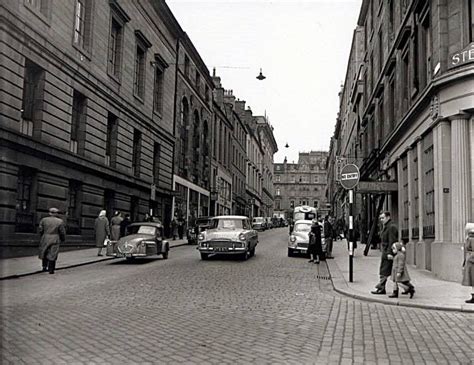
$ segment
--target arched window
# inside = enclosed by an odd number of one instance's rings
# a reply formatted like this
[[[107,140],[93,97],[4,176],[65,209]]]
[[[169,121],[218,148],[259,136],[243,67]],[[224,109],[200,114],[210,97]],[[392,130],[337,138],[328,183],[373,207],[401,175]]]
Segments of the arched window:
[[[203,158],[202,173],[203,180],[207,182],[208,180],[209,152],[209,130],[207,121],[204,121],[203,125],[202,138],[202,154]]]
[[[199,167],[200,155],[203,153],[200,150],[200,141],[201,137],[200,132],[200,120],[199,113],[196,109],[194,112],[193,129],[193,146],[192,144],[193,152],[193,163],[194,167],[193,182],[198,184],[199,178]]]
[[[186,177],[187,173],[186,174],[185,164],[188,146],[188,135],[187,128],[189,120],[189,108],[187,98],[183,97],[181,105],[180,115],[179,134],[179,143],[178,168],[180,176]]]

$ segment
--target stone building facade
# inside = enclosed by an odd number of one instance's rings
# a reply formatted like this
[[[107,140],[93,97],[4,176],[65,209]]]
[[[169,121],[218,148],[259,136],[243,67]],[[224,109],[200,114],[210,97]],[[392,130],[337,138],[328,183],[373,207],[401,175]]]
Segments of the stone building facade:
[[[207,68],[196,49],[187,35],[184,32],[178,43],[177,58],[176,112],[175,117],[176,150],[174,159],[175,167],[173,179],[173,186],[176,191],[173,208],[174,215],[187,221],[192,216],[209,216],[210,198],[210,176],[211,172],[210,149],[212,135],[213,105],[212,91],[214,87],[212,79]]]
[[[164,219],[171,215],[174,138],[173,134],[176,46],[181,29],[164,2],[82,1],[21,0],[0,2],[1,50],[0,66],[2,77],[0,91],[0,172],[2,204],[0,211],[0,241],[2,248],[35,245],[37,241],[37,224],[51,206],[59,207],[67,224],[69,243],[91,241],[95,217],[105,207],[109,216],[116,210],[130,214],[132,220],[138,220],[150,212]]]
[[[393,1],[386,2],[365,0],[362,5],[357,28],[363,36],[362,49],[358,54],[363,56],[361,66],[353,71],[358,61],[356,56],[349,60],[348,73],[342,94],[342,102],[333,147],[337,151],[330,155],[344,157],[359,165],[362,180],[380,182],[381,191],[362,191],[358,212],[361,218],[361,232],[370,232],[380,210],[389,210],[398,224],[400,237],[408,243],[408,260],[418,267],[429,270],[441,278],[449,280],[460,280],[465,223],[474,221],[474,96],[474,56],[473,0]],[[387,181],[397,182],[396,189],[384,189]],[[341,204],[344,198],[341,194],[338,200]]]
[[[328,156],[328,152],[324,151],[313,151],[309,152],[300,152],[297,163],[288,163],[285,157],[284,163],[274,163],[274,189],[275,193],[274,214],[280,216],[291,217],[294,206],[308,205],[317,208],[319,217],[324,217],[329,211],[325,194],[327,173],[326,166]]]

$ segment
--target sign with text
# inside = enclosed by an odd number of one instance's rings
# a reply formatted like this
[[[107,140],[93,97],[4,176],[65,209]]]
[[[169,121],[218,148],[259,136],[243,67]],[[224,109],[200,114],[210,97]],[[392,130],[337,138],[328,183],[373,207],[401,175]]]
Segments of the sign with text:
[[[465,64],[474,62],[474,42],[472,42],[465,48],[451,55],[449,61],[448,68],[452,68],[460,66]]]
[[[358,167],[356,165],[352,164],[347,164],[342,168],[341,173],[340,182],[343,187],[348,190],[353,189],[358,184],[360,176]]]

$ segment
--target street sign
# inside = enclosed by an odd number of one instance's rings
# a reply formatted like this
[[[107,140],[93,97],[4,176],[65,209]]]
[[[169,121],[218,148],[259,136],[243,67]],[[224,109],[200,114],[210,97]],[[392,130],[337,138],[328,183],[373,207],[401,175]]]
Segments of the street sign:
[[[341,178],[340,182],[343,187],[344,188],[348,190],[353,189],[358,184],[360,176],[358,167],[356,165],[352,164],[347,164],[342,168],[341,173]]]

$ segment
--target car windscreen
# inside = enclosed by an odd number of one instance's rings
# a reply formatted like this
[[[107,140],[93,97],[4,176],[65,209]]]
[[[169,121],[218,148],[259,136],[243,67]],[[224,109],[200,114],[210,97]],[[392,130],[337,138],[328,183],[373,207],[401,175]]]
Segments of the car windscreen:
[[[253,221],[253,223],[261,223],[265,220],[262,218],[254,218]]]
[[[294,231],[301,232],[310,232],[311,228],[311,224],[303,223],[299,223],[295,225],[294,230]]]
[[[156,233],[156,227],[150,226],[140,226],[138,230],[137,231],[138,234],[142,234],[155,235]]]
[[[242,229],[243,227],[243,221],[240,219],[214,219],[211,224],[211,228],[233,229]]]

